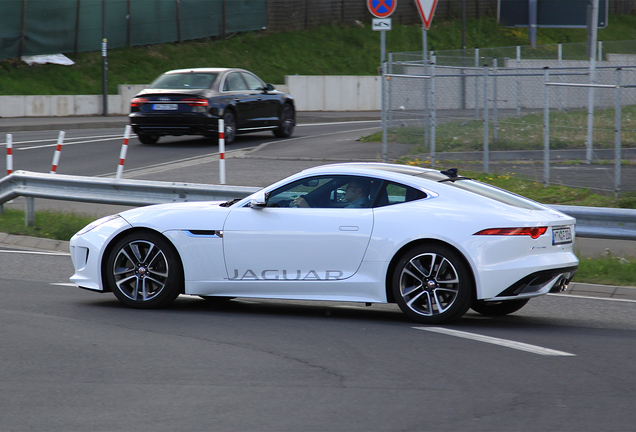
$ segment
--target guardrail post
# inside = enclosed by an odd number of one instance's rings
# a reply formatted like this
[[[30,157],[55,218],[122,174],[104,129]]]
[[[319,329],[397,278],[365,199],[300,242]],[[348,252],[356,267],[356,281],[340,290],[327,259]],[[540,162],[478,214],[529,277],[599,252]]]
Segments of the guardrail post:
[[[25,226],[29,227],[30,226],[34,226],[35,224],[35,198],[33,197],[26,197],[25,218]]]

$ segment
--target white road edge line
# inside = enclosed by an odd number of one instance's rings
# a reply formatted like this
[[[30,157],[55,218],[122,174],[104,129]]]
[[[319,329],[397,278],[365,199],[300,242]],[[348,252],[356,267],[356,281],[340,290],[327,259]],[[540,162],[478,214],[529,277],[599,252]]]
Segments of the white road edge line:
[[[573,298],[584,299],[603,300],[610,301],[627,302],[631,302],[636,303],[636,300],[619,298],[615,298],[611,297],[611,298],[604,297],[590,296],[586,296],[575,294],[552,294],[548,293],[547,295],[552,296],[564,298]]]
[[[73,287],[77,288],[78,286],[76,284],[70,283],[50,283],[50,285],[59,286],[69,287]]]
[[[550,349],[534,345],[497,338],[445,328],[437,327],[413,327],[414,329],[432,332],[468,339],[497,345],[518,350],[529,352],[541,355],[556,356],[577,356],[574,354]]]

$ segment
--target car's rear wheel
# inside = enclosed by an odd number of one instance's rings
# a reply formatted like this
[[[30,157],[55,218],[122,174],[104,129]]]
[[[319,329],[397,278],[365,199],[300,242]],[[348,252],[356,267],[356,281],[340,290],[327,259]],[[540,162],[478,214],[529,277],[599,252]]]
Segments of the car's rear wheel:
[[[159,141],[159,137],[158,135],[138,134],[138,138],[141,143],[144,144],[155,144]]]
[[[285,105],[282,110],[280,122],[278,128],[274,129],[273,132],[274,135],[279,138],[286,138],[292,135],[295,124],[294,109],[289,105]]]
[[[529,299],[520,299],[518,300],[514,300],[495,302],[488,302],[479,300],[474,302],[471,306],[471,309],[483,315],[490,316],[501,316],[513,313],[519,310],[528,303]]]
[[[129,234],[120,239],[110,251],[107,259],[106,272],[107,283],[114,294],[125,305],[137,308],[159,308],[167,306],[174,301],[181,291],[183,283],[183,272],[181,262],[175,249],[167,240],[158,234],[147,232]]]
[[[233,142],[236,136],[236,117],[232,111],[228,110],[224,115],[223,120],[224,118],[224,139],[226,144],[229,144]]]
[[[447,322],[460,318],[468,309],[472,302],[474,290],[473,280],[465,262],[455,251],[443,245],[430,244],[418,246],[407,251],[398,262],[395,268],[392,279],[392,286],[394,297],[401,310],[410,318],[421,323],[433,324]]]

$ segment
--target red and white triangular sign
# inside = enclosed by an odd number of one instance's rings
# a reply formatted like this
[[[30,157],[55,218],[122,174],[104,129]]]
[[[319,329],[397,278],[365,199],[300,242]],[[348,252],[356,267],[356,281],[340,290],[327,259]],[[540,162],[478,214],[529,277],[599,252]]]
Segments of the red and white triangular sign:
[[[438,0],[415,0],[415,2],[423,22],[426,30],[429,30],[432,19]]]

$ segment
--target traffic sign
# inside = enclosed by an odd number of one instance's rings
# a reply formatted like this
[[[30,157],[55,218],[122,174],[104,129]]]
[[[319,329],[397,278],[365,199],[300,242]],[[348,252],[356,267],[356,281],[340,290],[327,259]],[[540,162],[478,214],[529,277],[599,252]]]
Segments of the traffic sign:
[[[371,14],[378,18],[386,18],[390,16],[395,10],[397,4],[397,0],[367,0],[367,5],[369,10]]]
[[[379,19],[381,18],[373,18],[372,21],[372,29],[375,31],[390,31],[392,26],[391,25],[391,18]]]
[[[415,0],[415,2],[423,22],[426,30],[428,31],[430,27],[434,13],[438,0]]]

